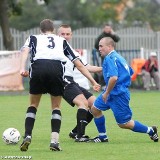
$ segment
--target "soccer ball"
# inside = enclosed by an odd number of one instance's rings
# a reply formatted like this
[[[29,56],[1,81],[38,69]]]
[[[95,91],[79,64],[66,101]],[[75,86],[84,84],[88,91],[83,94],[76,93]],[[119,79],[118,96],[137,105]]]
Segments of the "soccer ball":
[[[17,129],[13,128],[10,128],[6,129],[3,133],[2,137],[3,141],[7,144],[17,144],[20,140],[21,136],[19,131]]]

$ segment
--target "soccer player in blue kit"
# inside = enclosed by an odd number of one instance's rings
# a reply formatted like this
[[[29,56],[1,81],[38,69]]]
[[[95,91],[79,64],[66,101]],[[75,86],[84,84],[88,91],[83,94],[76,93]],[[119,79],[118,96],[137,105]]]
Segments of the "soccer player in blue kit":
[[[96,99],[93,105],[91,110],[94,117],[94,121],[96,126],[99,133],[99,136],[89,140],[92,142],[108,142],[108,138],[106,132],[105,122],[105,118],[102,112],[111,109],[114,115],[115,119],[117,123],[120,128],[132,130],[134,132],[145,133],[149,135],[151,139],[155,142],[158,142],[158,138],[157,127],[155,126],[149,127],[137,121],[132,119],[132,113],[131,109],[129,105],[130,97],[130,92],[128,88],[130,86],[131,82],[131,76],[133,73],[133,71],[124,58],[115,51],[115,43],[112,38],[108,37],[107,37],[100,39],[99,45],[99,49],[101,56],[105,57],[102,67],[103,76],[106,84],[106,88],[105,89]]]

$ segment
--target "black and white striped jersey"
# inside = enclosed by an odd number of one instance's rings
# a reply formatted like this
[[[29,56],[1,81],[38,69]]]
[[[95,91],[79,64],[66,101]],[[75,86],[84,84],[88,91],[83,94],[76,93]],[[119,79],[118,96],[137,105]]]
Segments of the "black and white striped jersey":
[[[39,59],[43,59],[58,60],[63,62],[67,62],[67,56],[69,60],[73,62],[78,57],[74,54],[74,50],[72,48],[65,39],[54,34],[40,34],[38,35],[33,35],[29,36],[25,43],[23,47],[29,47],[30,49],[31,56],[30,57],[31,62],[33,62]]]
[[[67,63],[65,65],[65,71],[64,75],[67,76],[73,77],[74,73],[74,69],[75,67],[73,63],[69,60],[67,58]],[[85,61],[83,60],[82,60],[81,56],[78,52],[74,50],[74,52],[75,56],[79,58],[79,60],[84,64],[82,65],[86,65],[85,66],[89,64]]]

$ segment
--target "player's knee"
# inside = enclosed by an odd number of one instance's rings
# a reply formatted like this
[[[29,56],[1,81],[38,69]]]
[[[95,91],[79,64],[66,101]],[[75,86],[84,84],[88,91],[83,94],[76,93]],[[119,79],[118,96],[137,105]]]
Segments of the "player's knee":
[[[102,111],[99,110],[93,106],[91,108],[92,115],[93,113],[94,118],[97,118],[102,116]]]
[[[119,127],[123,129],[126,129],[126,125],[124,124],[118,124]]]
[[[96,98],[95,96],[91,96],[88,100],[88,104],[89,108],[91,108]]]
[[[123,129],[132,129],[134,125],[134,121],[132,120],[131,120],[130,121],[124,124],[118,124],[119,127]]]
[[[80,107],[88,109],[88,101],[85,99],[81,99],[77,98],[73,100],[73,102],[79,109]]]

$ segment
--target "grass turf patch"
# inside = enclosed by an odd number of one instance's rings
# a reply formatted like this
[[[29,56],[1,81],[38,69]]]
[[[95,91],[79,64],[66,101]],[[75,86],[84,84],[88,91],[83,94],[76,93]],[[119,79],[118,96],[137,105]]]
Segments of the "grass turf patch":
[[[43,95],[41,101],[37,114],[33,134],[32,142],[27,152],[22,152],[19,150],[19,146],[22,141],[22,137],[18,145],[5,145],[1,138],[0,143],[0,159],[5,158],[2,156],[31,156],[33,160],[52,160],[50,159],[58,160],[69,160],[73,159],[80,160],[123,160],[136,160],[134,159],[156,160],[160,158],[159,143],[155,143],[151,141],[148,135],[137,133],[132,132],[128,130],[124,130],[119,128],[116,123],[111,110],[104,112],[106,119],[107,133],[109,137],[109,143],[77,143],[70,139],[68,135],[71,129],[75,126],[76,122],[76,116],[77,108],[75,107],[73,108],[67,104],[63,99],[62,104],[62,123],[60,135],[60,145],[64,151],[60,152],[53,152],[49,150],[50,138],[50,131],[51,129],[50,124],[51,112],[50,103],[50,99],[49,95]],[[3,131],[8,128],[13,127],[17,128],[23,137],[24,131],[24,123],[26,110],[29,104],[29,99],[28,95],[2,95],[0,98],[0,134],[2,135]],[[130,105],[132,109],[133,113],[133,119],[137,120],[149,126],[154,125],[159,125],[160,101],[160,92],[145,92],[142,91],[138,92],[131,92],[131,98]],[[99,135],[93,121],[87,126],[86,134],[92,137]]]

